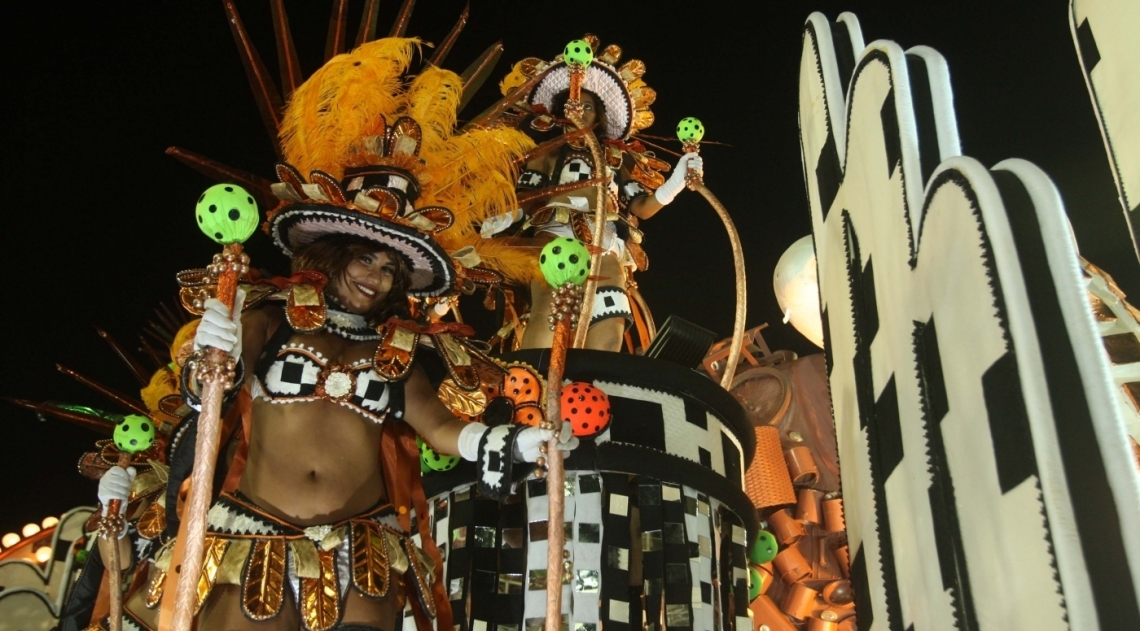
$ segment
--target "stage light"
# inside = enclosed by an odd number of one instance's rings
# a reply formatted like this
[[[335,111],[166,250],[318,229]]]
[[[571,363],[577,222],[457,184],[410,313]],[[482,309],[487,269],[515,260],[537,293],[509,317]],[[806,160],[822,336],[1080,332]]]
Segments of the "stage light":
[[[16,533],[6,533],[0,540],[0,544],[2,544],[4,548],[9,548],[14,546],[21,541],[21,537]]]
[[[39,525],[33,523],[29,523],[24,526],[22,530],[23,537],[30,537],[40,532],[41,529]]]
[[[46,529],[54,527],[59,524],[59,519],[54,516],[50,516],[43,519],[41,524],[42,528]]]
[[[773,283],[778,303],[784,314],[784,323],[788,322],[816,346],[823,347],[823,335],[819,301],[818,280],[815,255],[812,237],[808,235],[798,240],[789,247],[780,258],[775,269]]]
[[[46,563],[51,560],[52,556],[52,549],[48,546],[43,546],[36,550],[35,555],[36,560],[41,563]]]

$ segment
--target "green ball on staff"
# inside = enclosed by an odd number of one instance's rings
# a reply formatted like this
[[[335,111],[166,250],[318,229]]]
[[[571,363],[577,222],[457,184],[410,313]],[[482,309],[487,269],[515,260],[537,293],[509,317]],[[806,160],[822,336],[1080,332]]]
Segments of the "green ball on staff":
[[[147,450],[153,445],[155,437],[155,430],[152,420],[145,416],[133,414],[124,417],[115,427],[113,435],[113,440],[119,451],[133,454]]]
[[[585,283],[588,277],[590,265],[590,253],[582,242],[571,237],[558,237],[548,243],[540,253],[540,269],[546,281],[553,287],[560,287],[568,282],[578,285]]]
[[[584,40],[578,39],[568,43],[564,51],[563,56],[564,61],[568,64],[578,64],[584,66],[588,66],[592,63],[594,56],[592,48],[590,44]]]
[[[760,565],[772,561],[777,555],[779,548],[778,543],[774,535],[767,531],[761,530],[758,534],[757,538],[749,553],[749,562],[755,565]]]
[[[209,238],[222,245],[245,242],[256,231],[259,221],[258,206],[252,195],[236,184],[223,183],[210,187],[200,196],[195,209],[198,228]]]
[[[761,593],[763,586],[763,579],[758,570],[753,567],[749,567],[749,602],[754,601]]]
[[[700,142],[704,135],[705,129],[700,120],[694,117],[686,117],[679,122],[676,131],[678,139],[683,142]]]

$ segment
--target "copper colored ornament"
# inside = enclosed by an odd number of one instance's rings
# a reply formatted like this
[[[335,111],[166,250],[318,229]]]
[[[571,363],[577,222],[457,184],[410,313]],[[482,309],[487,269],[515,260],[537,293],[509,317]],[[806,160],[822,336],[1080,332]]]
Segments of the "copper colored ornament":
[[[796,627],[791,622],[768,596],[762,594],[751,603],[749,608],[753,615],[754,629],[758,629],[762,625],[766,625],[770,631],[797,631]]]
[[[766,594],[775,578],[774,576],[771,563],[766,563],[762,565],[754,566],[761,578],[761,585],[760,594]]]
[[[839,564],[844,577],[850,578],[850,560],[848,547],[845,543],[844,545],[837,547],[834,551],[835,556]]]
[[[777,511],[769,516],[769,523],[772,531],[783,549],[795,545],[805,534],[805,529],[804,524],[796,519],[786,509]]]
[[[796,546],[791,546],[780,551],[774,562],[774,566],[782,581],[786,583],[794,583],[802,579],[810,577],[812,573],[810,564]]]
[[[826,532],[831,533],[840,533],[845,531],[845,520],[844,516],[842,498],[837,497],[826,499],[822,502],[823,522],[823,526]]]
[[[810,448],[801,444],[784,452],[784,456],[788,470],[792,478],[793,484],[798,487],[811,487],[818,481],[819,473],[814,461]]]
[[[821,592],[824,601],[831,605],[844,606],[850,605],[853,601],[853,594],[850,581],[846,580],[837,580],[826,585]]]
[[[793,504],[796,500],[791,478],[782,452],[778,428],[770,426],[754,427],[756,438],[756,451],[752,462],[745,474],[746,492],[753,504],[760,509]]]
[[[797,620],[803,620],[811,615],[814,608],[817,591],[801,583],[797,583],[792,585],[785,595],[781,608],[784,613]]]
[[[820,523],[821,517],[821,504],[824,493],[820,491],[806,488],[799,489],[797,505],[796,518],[806,524],[816,524]]]
[[[811,618],[808,622],[807,631],[837,631],[839,627],[838,622],[824,620],[820,618]]]

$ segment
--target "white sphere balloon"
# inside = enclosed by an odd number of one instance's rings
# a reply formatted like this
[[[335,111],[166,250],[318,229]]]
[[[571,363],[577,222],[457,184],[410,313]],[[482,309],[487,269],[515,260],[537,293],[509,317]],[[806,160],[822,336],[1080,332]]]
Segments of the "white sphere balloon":
[[[774,290],[779,305],[784,314],[784,323],[791,322],[794,328],[815,345],[823,349],[823,336],[819,302],[819,294],[815,252],[811,234],[796,241],[786,250],[777,263],[774,274]]]

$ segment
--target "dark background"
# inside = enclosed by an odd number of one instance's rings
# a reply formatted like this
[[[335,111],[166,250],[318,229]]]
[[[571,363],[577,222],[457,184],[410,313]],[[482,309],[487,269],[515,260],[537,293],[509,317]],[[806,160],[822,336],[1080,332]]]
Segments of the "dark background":
[[[115,408],[53,370],[59,361],[125,391],[136,390],[135,382],[91,328],[96,323],[126,341],[134,340],[155,305],[175,296],[174,272],[205,264],[217,248],[196,230],[191,219],[194,200],[211,182],[161,153],[175,144],[268,177],[274,160],[226,23],[221,2],[139,3],[5,3],[0,10],[6,33],[3,242],[5,349],[3,396],[56,400]],[[1140,297],[1140,276],[1072,41],[1064,1],[918,3],[902,0],[815,1],[790,3],[614,1],[561,3],[473,0],[469,23],[445,66],[458,71],[500,37],[506,48],[503,60],[466,114],[480,111],[498,96],[497,83],[512,63],[525,56],[552,58],[568,41],[590,31],[648,63],[647,82],[659,92],[653,133],[669,136],[676,120],[692,114],[705,121],[709,139],[732,144],[704,149],[707,183],[729,208],[742,236],[749,270],[749,327],[768,321],[768,344],[805,354],[819,352],[782,320],[772,290],[772,270],[784,248],[810,231],[797,138],[797,85],[803,21],[815,9],[833,19],[844,9],[858,14],[867,43],[882,38],[939,49],[950,65],[964,152],[989,166],[1008,157],[1028,158],[1053,177],[1063,196],[1083,254],[1114,275],[1125,291]],[[732,266],[728,240],[714,212],[690,192],[645,225],[651,268],[637,279],[659,322],[672,313],[728,336],[732,330]],[[98,436],[54,419],[43,421],[5,402],[0,409],[0,534],[95,499],[95,484],[76,475],[75,462]],[[309,74],[321,64],[330,2],[286,2],[304,72]],[[433,42],[443,38],[464,6],[464,0],[421,0],[407,32]],[[238,1],[241,14],[273,77],[278,75],[267,1]],[[283,261],[260,232],[248,245],[256,264],[280,270]],[[380,30],[386,33],[399,4],[382,2]],[[351,2],[350,37],[354,34],[362,0]]]

